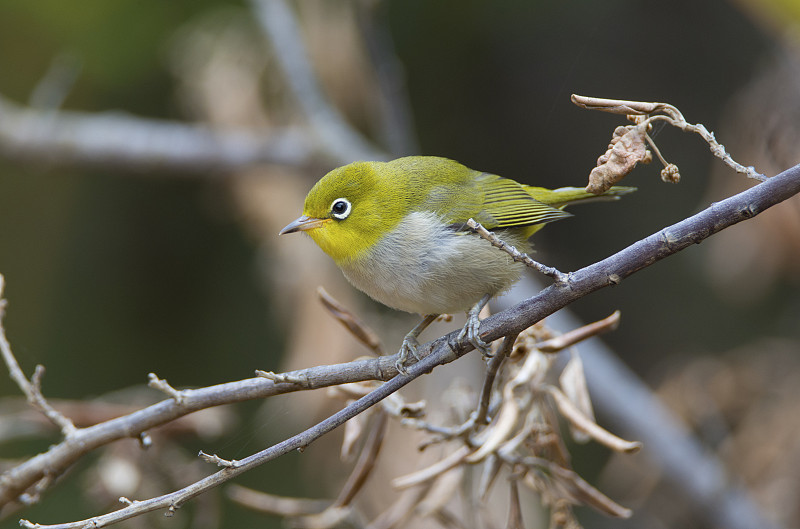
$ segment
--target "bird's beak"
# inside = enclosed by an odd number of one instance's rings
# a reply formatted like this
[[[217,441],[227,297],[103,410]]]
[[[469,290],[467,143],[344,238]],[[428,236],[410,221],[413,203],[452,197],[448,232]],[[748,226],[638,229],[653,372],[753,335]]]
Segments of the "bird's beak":
[[[303,215],[292,222],[282,229],[278,234],[281,235],[301,231],[306,231],[318,228],[326,223],[331,219],[322,219],[310,217]]]

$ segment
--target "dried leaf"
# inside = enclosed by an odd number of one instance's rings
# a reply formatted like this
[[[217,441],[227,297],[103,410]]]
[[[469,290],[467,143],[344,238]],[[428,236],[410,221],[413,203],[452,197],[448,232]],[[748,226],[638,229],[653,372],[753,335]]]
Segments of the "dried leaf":
[[[582,362],[579,355],[573,351],[570,359],[559,377],[559,382],[562,389],[569,399],[589,421],[596,422],[585,376]],[[588,434],[577,428],[569,421],[570,431],[574,440],[580,443],[587,443],[591,438]]]
[[[340,458],[345,461],[352,459],[355,447],[360,439],[364,435],[366,419],[364,414],[359,414],[346,422],[344,426],[344,433],[341,450],[340,451]]]
[[[371,422],[369,432],[356,464],[332,507],[342,507],[350,505],[374,469],[379,454],[383,443],[388,423],[388,414],[383,410],[375,412]]]
[[[484,463],[483,468],[478,485],[478,496],[481,501],[485,501],[489,494],[493,484],[499,473],[502,467],[502,461],[494,454],[487,457]]]
[[[417,511],[420,516],[428,516],[443,509],[458,491],[464,476],[464,466],[457,466],[439,475],[432,484],[428,492],[418,506]]]
[[[518,486],[516,478],[509,481],[510,489],[509,515],[506,527],[509,529],[524,529],[524,523],[522,517],[522,511],[520,503]]]
[[[575,504],[586,505],[611,516],[622,518],[629,518],[632,514],[631,510],[622,506],[615,502],[584,480],[575,472],[557,465],[551,464],[548,469],[550,473],[549,477],[558,487],[564,495],[564,499],[568,499]]]
[[[228,497],[233,501],[255,511],[289,517],[319,513],[328,508],[332,502],[325,500],[315,500],[278,496],[258,491],[236,484],[232,484],[225,488]]]
[[[651,153],[646,149],[647,125],[630,125],[624,127],[620,126],[615,130],[607,151],[598,160],[598,166],[590,171],[589,182],[586,188],[587,192],[599,195],[609,189],[617,182],[623,179],[640,162],[648,164],[651,160]]]
[[[469,454],[471,450],[468,446],[463,446],[443,459],[430,466],[403,476],[398,477],[392,480],[392,486],[398,489],[403,489],[424,483],[433,479],[452,468],[462,463]]]
[[[547,386],[546,389],[553,397],[556,404],[563,417],[568,420],[570,424],[584,432],[596,441],[616,451],[621,452],[632,453],[638,451],[642,445],[640,442],[635,442],[627,441],[618,437],[599,426],[591,419],[585,416],[560,389],[553,386]]]

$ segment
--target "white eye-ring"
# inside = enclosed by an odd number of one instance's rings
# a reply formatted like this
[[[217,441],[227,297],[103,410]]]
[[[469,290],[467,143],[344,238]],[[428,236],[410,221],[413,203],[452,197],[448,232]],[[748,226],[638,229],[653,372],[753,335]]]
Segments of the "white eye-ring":
[[[351,203],[347,199],[343,198],[338,198],[334,200],[331,206],[331,212],[334,218],[342,220],[348,217],[351,212],[352,208]]]

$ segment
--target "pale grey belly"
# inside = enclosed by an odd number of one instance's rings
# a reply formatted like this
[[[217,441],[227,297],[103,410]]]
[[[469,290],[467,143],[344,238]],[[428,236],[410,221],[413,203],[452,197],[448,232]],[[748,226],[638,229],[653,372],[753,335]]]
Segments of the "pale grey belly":
[[[396,309],[424,314],[436,314],[466,311],[486,294],[493,296],[506,290],[519,278],[524,265],[514,263],[510,256],[474,234],[451,231],[432,214],[416,213],[411,215],[376,245],[368,255],[342,267],[344,274],[353,285],[381,303]],[[508,240],[512,244],[520,244],[526,241]]]

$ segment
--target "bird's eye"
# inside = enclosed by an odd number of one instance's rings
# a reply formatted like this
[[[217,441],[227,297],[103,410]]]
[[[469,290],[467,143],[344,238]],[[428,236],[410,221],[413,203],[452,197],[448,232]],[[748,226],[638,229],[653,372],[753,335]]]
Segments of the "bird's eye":
[[[352,208],[351,203],[347,199],[343,198],[339,198],[334,200],[331,207],[331,211],[334,218],[342,220],[348,217],[350,213]]]

